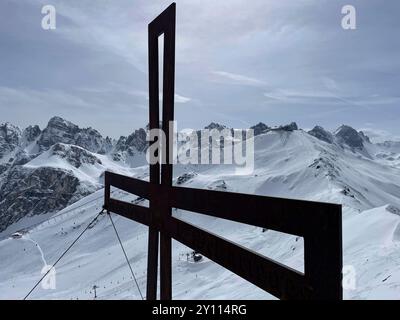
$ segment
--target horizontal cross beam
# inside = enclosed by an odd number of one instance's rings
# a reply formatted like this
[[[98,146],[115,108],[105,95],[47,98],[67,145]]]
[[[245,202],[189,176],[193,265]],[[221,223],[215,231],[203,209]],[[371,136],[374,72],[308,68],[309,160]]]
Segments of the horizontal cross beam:
[[[105,209],[145,225],[166,235],[197,251],[222,266],[280,299],[342,299],[341,277],[342,259],[341,226],[341,205],[332,204],[225,192],[156,185],[140,180],[106,172],[106,188],[110,193],[110,186],[113,186],[165,205],[211,216],[292,234],[303,236],[305,245],[305,274],[299,272],[212,233],[171,216],[161,217],[150,208],[106,197]]]

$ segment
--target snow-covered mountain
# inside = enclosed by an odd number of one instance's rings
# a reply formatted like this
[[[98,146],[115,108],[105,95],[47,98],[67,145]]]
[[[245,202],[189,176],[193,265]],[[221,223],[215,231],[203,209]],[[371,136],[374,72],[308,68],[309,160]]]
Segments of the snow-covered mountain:
[[[260,123],[255,126],[255,167],[252,173],[238,175],[227,166],[178,165],[174,167],[174,182],[181,186],[331,202],[343,204],[343,232],[344,264],[354,270],[355,286],[344,290],[345,298],[378,298],[399,299],[400,295],[400,150],[398,142],[372,143],[366,135],[348,126],[342,126],[332,133],[318,126],[308,132],[298,129],[296,124],[274,127]],[[64,139],[47,138],[43,141],[55,141],[17,170],[43,170],[48,167],[66,172],[77,179],[86,191],[91,186],[98,190],[54,215],[55,210],[41,216],[29,215],[10,226],[2,235],[19,230],[23,233],[21,239],[4,238],[0,244],[0,298],[22,298],[40,277],[43,265],[53,263],[102,207],[101,171],[109,169],[148,180],[148,167],[143,163],[145,130],[138,130],[131,136],[107,143],[105,139],[75,139],[75,129]],[[39,286],[32,294],[31,298],[91,299],[94,295],[91,288],[96,285],[98,299],[139,298],[139,294],[133,282],[107,215],[101,215],[97,221],[57,266],[57,289],[45,290]],[[268,299],[273,297],[203,257],[198,263],[191,259],[191,250],[173,241],[173,296],[177,299],[215,298],[220,299]],[[174,215],[227,238],[298,270],[303,271],[303,239],[297,237],[175,209]],[[143,292],[146,284],[147,227],[114,215],[115,221]],[[3,158],[10,159],[21,149],[21,130],[12,130],[12,125],[7,125],[10,135],[0,135],[10,146],[1,146],[0,150],[5,150]],[[135,197],[115,189],[112,197],[134,202]],[[31,141],[23,148],[28,156],[32,156],[36,147]],[[41,133],[34,138],[35,143],[42,141]],[[40,177],[23,182],[27,186]],[[65,129],[57,132],[58,136],[64,137]],[[13,170],[11,166],[5,169],[8,175]],[[217,123],[212,128],[225,128]]]
[[[145,158],[143,151],[146,140],[146,134],[143,129],[138,130],[128,137],[122,137],[117,141],[113,141],[109,137],[103,138],[97,130],[90,128],[80,128],[76,125],[59,117],[52,117],[43,131],[37,126],[30,126],[23,130],[8,123],[0,125],[0,232],[24,217],[58,211],[101,188],[102,184],[102,175],[105,170],[113,170],[129,174],[132,167],[144,164]]]

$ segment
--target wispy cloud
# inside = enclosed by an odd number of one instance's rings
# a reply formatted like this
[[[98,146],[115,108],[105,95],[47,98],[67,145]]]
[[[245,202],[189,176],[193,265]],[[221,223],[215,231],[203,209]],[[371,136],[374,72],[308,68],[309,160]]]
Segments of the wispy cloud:
[[[79,96],[64,91],[54,90],[37,90],[26,88],[17,88],[3,87],[0,87],[0,105],[7,106],[10,108],[19,108],[23,109],[29,107],[33,113],[43,108],[52,108],[55,104],[67,106],[73,109],[91,108],[95,106]]]
[[[275,89],[263,93],[264,97],[284,103],[295,103],[326,104],[324,103],[330,104],[334,103],[351,105],[357,107],[363,108],[371,106],[391,105],[395,103],[400,103],[400,97],[394,96],[382,96],[377,94],[361,96],[355,96],[337,93],[333,91],[321,90],[310,91],[306,90]]]
[[[113,100],[114,92],[110,92],[94,89],[84,90],[85,94],[78,90],[61,91],[52,89],[40,90],[28,88],[13,88],[0,86],[0,107],[3,114],[7,113],[8,117],[17,118],[20,120],[17,124],[23,127],[33,124],[38,124],[43,128],[51,116],[57,115],[84,126],[89,126],[94,127],[109,136],[117,137],[122,134],[130,134],[134,128],[143,127],[147,120],[147,114],[148,106],[127,96],[119,94],[119,99]],[[124,124],[125,128],[116,133],[114,125],[116,123]],[[97,125],[97,121],[103,121],[107,118],[108,124],[101,127]],[[145,116],[133,116],[143,112]],[[7,118],[2,117],[1,121],[8,121]]]
[[[211,74],[213,76],[211,80],[217,82],[221,82],[235,84],[250,86],[258,86],[256,87],[267,85],[264,81],[254,78],[239,74],[223,71],[212,71]]]
[[[322,90],[318,91],[317,89],[313,91],[304,89],[305,90],[287,89],[271,89],[263,94],[266,98],[279,101],[288,103],[311,102],[320,102],[323,100],[333,101],[331,100],[336,98],[331,92]]]
[[[175,94],[175,102],[178,103],[186,103],[192,100],[190,99],[192,98],[190,98],[184,96],[178,95],[180,94]]]
[[[371,140],[372,142],[376,143],[388,141],[400,141],[400,136],[394,135],[386,130],[378,129],[370,127],[364,127],[359,129],[359,130],[364,132]]]

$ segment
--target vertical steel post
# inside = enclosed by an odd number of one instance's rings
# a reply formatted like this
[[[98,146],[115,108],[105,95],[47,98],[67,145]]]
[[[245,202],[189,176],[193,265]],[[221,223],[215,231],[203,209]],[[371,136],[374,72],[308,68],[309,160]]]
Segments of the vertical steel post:
[[[168,221],[167,217],[171,215],[171,208],[168,204],[166,195],[159,195],[161,188],[156,189],[160,184],[160,171],[161,173],[161,184],[164,188],[172,186],[172,180],[173,172],[171,155],[173,151],[173,147],[169,145],[170,139],[169,122],[174,120],[175,61],[175,33],[176,5],[173,3],[153,21],[148,25],[149,57],[149,87],[150,125],[149,129],[159,129],[159,87],[158,83],[159,79],[158,60],[158,37],[164,33],[163,72],[163,94],[162,117],[162,128],[167,141],[164,141],[166,158],[161,166],[161,171],[159,164],[150,164],[150,182],[152,185],[152,192],[150,202],[150,209],[152,216],[153,225],[149,229],[148,279],[147,284],[147,299],[156,299],[157,283],[158,245],[158,230],[154,227]],[[171,237],[161,232],[160,247],[160,299],[169,301],[172,297]],[[160,153],[157,154],[159,161],[160,159]]]
[[[323,223],[317,228],[310,228],[309,233],[304,239],[304,250],[305,276],[313,289],[312,296],[308,299],[319,300],[343,300],[342,277],[343,258],[342,245],[342,211],[341,206],[332,204],[328,210],[320,211],[324,216]]]
[[[148,56],[149,78],[149,130],[155,129],[159,129],[159,89],[158,50],[158,36],[150,23],[148,29]],[[152,225],[149,226],[148,249],[147,278],[147,291],[146,296],[147,300],[157,300],[157,284],[158,262],[158,256],[159,234],[158,230]],[[158,162],[154,164],[150,164],[149,171],[151,185],[158,185],[160,181],[160,166]],[[154,194],[151,193],[149,204],[151,216],[152,223],[155,219],[156,210],[153,198]],[[161,155],[157,154],[158,158]]]
[[[165,11],[166,15],[164,28],[164,42],[163,97],[163,114],[162,125],[166,138],[165,144],[166,146],[166,162],[161,165],[161,183],[164,187],[168,187],[172,186],[173,168],[172,160],[173,146],[170,145],[170,139],[174,132],[169,132],[169,123],[174,120],[174,102],[175,62],[175,29],[176,9],[174,3]],[[160,296],[162,300],[172,300],[172,245],[171,237],[161,232],[160,247],[160,275],[161,289]],[[171,208],[168,204],[167,194],[162,197],[163,198],[161,218],[166,224],[171,214]]]

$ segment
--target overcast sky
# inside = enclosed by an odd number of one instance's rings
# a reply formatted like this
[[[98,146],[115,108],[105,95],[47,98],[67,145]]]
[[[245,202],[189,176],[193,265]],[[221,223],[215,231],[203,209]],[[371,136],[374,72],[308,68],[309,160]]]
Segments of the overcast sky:
[[[176,98],[175,110],[178,128],[199,128],[214,120],[236,128],[247,127],[261,121],[273,126],[295,120],[301,128],[312,128],[316,123],[332,130],[344,123],[378,132],[400,136],[399,118],[400,114],[400,18],[400,2],[396,0],[251,0],[177,0]],[[8,121],[23,127],[29,124],[38,124],[43,128],[51,116],[58,115],[82,126],[92,126],[104,134],[116,137],[130,133],[148,122],[147,74],[147,24],[169,5],[171,1],[129,0],[17,0],[0,0],[0,122]],[[355,6],[357,14],[357,30],[344,30],[341,25],[342,7],[347,4]],[[57,11],[56,30],[43,30],[41,9],[44,4],[54,5]]]

